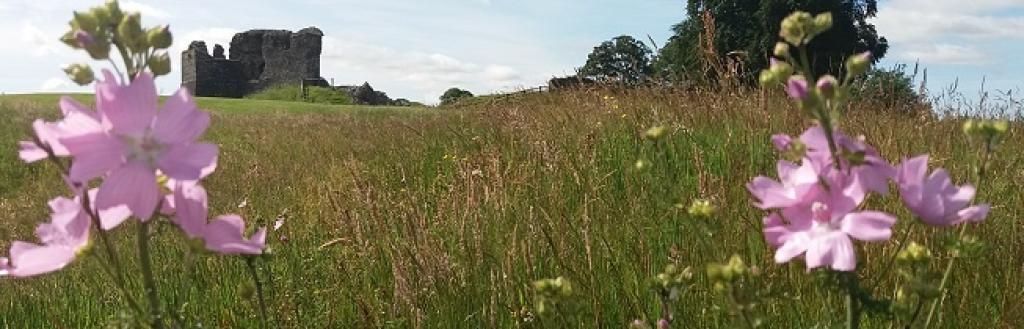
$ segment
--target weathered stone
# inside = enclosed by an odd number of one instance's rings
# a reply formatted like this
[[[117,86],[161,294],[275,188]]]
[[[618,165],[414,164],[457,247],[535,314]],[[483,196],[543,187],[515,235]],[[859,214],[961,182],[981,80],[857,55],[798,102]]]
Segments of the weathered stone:
[[[286,30],[253,30],[237,34],[232,39],[230,46],[229,59],[225,59],[223,47],[215,45],[213,57],[207,51],[205,43],[198,41],[192,43],[182,55],[183,70],[181,83],[197,96],[240,97],[279,84],[328,86],[327,82],[320,75],[320,59],[323,33],[319,29],[310,27],[294,33]]]
[[[225,59],[224,48],[219,44],[215,44],[213,51],[213,57],[219,59]]]

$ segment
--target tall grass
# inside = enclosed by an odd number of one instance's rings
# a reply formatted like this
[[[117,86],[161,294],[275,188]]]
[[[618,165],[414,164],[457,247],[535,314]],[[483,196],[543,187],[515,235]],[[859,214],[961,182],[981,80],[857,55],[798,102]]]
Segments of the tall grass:
[[[756,306],[771,328],[833,327],[840,318],[841,294],[822,291],[800,265],[774,265],[759,232],[762,213],[752,208],[744,185],[753,176],[771,171],[776,158],[767,141],[774,132],[799,133],[805,123],[784,98],[751,94],[664,90],[627,90],[535,94],[443,110],[411,110],[307,109],[304,104],[242,100],[202,100],[215,114],[208,138],[221,146],[220,167],[206,185],[213,195],[212,213],[238,212],[263,226],[284,217],[286,226],[270,235],[273,255],[258,265],[268,286],[272,328],[622,328],[635,318],[656,318],[659,307],[648,280],[671,262],[694,267],[699,274],[705,265],[738,254],[759,269],[776,298]],[[989,243],[981,255],[959,263],[939,327],[948,328],[1012,328],[1024,326],[1024,251],[1018,214],[1023,213],[1020,134],[1010,135],[993,166],[993,181],[979,188],[979,199],[996,205],[988,221],[969,230]],[[200,254],[177,263],[186,252],[179,239],[165,238],[154,242],[162,295],[191,326],[258,328],[255,301],[242,293],[249,279],[243,261]],[[119,297],[104,281],[94,257],[86,257],[68,270],[31,281],[0,280],[0,327],[102,327],[118,313]],[[27,136],[32,117],[55,114],[56,97],[2,97],[0,111],[11,119],[0,122],[0,175],[0,221],[0,248],[17,238],[26,238],[45,214],[45,200],[62,189],[48,165],[23,165],[14,157],[15,141]],[[844,131],[864,135],[886,155],[928,153],[962,182],[970,175],[969,161],[979,153],[964,141],[956,118],[910,117],[853,107],[844,117]],[[701,274],[694,288],[683,295],[675,310],[678,326],[689,328],[733,328],[735,324]],[[580,311],[571,323],[533,315],[531,281],[558,276],[571,279]],[[913,224],[910,215],[896,202],[875,200],[873,207],[898,214],[897,232],[937,250],[952,234]],[[712,221],[695,219],[676,206],[697,198],[710,198],[720,210]],[[861,258],[867,273],[874,273],[898,250],[891,244],[865,245],[876,258]],[[668,125],[669,134],[657,144],[642,139],[641,133],[653,125]],[[893,290],[897,282],[869,276],[863,279],[881,295]],[[125,259],[133,259],[130,234],[115,234],[123,238]],[[640,158],[651,162],[651,168],[639,172],[632,165]],[[171,226],[163,224],[162,237],[176,234]],[[225,110],[251,107],[262,111]]]
[[[266,100],[287,101],[337,105],[349,105],[353,103],[350,95],[344,92],[335,90],[330,88],[314,86],[307,87],[307,92],[303,97],[302,88],[296,85],[277,85],[247,96],[245,98],[260,100]]]

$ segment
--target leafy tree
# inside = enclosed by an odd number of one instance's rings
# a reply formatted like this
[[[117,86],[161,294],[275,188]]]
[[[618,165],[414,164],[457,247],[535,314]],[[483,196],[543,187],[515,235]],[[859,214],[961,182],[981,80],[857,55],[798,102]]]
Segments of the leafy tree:
[[[461,99],[475,96],[471,92],[458,88],[451,88],[446,91],[440,97],[441,105],[447,105],[454,104]]]
[[[700,42],[706,42],[708,34],[713,38],[712,46],[718,58],[724,58],[728,52],[741,51],[747,54],[744,72],[740,72],[744,79],[751,82],[755,80],[755,73],[768,66],[770,56],[778,38],[779,22],[793,11],[800,10],[814,14],[828,12],[833,13],[833,26],[829,31],[818,36],[808,45],[807,50],[814,59],[812,65],[815,72],[830,72],[837,75],[845,58],[850,54],[871,51],[875,61],[883,57],[888,49],[888,43],[867,20],[877,14],[877,0],[687,0],[687,19],[673,27],[674,34],[660,51],[655,67],[659,74],[665,77],[695,79],[714,78],[714,72],[704,69],[704,52],[707,47],[702,47]],[[705,21],[713,22],[714,26],[706,26]]]
[[[615,82],[627,85],[635,85],[645,82],[651,78],[653,71],[651,64],[653,54],[649,47],[632,37],[623,35],[602,43],[589,54],[587,62],[580,70],[580,75],[596,79],[600,81]]]

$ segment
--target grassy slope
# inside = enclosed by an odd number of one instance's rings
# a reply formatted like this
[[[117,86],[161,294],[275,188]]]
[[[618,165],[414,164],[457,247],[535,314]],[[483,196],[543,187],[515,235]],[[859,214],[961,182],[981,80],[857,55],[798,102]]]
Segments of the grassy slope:
[[[207,138],[221,146],[220,169],[206,184],[211,193],[213,213],[239,212],[252,222],[266,225],[282,214],[288,219],[284,229],[271,234],[274,257],[263,265],[274,278],[269,293],[274,327],[564,327],[560,322],[524,321],[515,313],[532,303],[529,281],[562,275],[574,281],[582,311],[573,322],[582,327],[624,327],[633,317],[656,317],[657,303],[645,282],[671,260],[699,269],[737,253],[764,270],[766,281],[789,294],[758,308],[773,328],[803,328],[838,319],[839,294],[818,292],[800,265],[773,266],[758,232],[761,213],[751,207],[743,185],[754,175],[769,173],[775,160],[767,141],[773,132],[799,133],[804,125],[783,102],[773,102],[765,112],[755,97],[643,93],[619,94],[613,103],[599,94],[539,95],[448,111],[343,107],[267,101],[202,99],[199,106],[214,110],[214,121]],[[980,257],[959,263],[942,325],[950,329],[1024,326],[1024,256],[1017,217],[1024,209],[1017,187],[1024,183],[1024,174],[1018,165],[1022,139],[1013,135],[994,166],[993,179],[982,187],[980,198],[996,205],[990,222],[971,231],[990,242]],[[33,280],[0,280],[0,327],[93,327],[106,323],[118,312],[117,291],[105,282],[95,257],[88,257],[62,272]],[[182,258],[184,249],[172,227],[166,227],[155,247],[164,299],[179,306],[190,323],[213,327],[256,327],[255,303],[238,295],[239,286],[248,280],[242,260],[209,256]],[[32,117],[56,115],[54,95],[0,97],[0,135],[0,191],[0,243],[27,237],[46,214],[45,200],[64,192],[50,165],[24,165],[16,160],[15,142],[27,136]],[[936,164],[947,166],[963,183],[975,153],[961,140],[958,123],[862,114],[847,117],[846,130],[864,134],[887,155],[932,153]],[[685,328],[730,328],[736,323],[713,306],[719,301],[701,277],[675,312]],[[712,198],[722,209],[714,223],[699,223],[674,207],[696,197]],[[948,234],[900,220],[900,234],[909,229],[914,240],[937,248]],[[875,274],[896,250],[892,243],[866,246],[877,258],[863,259],[865,271]],[[669,138],[656,146],[639,138],[639,132],[656,123],[672,126]],[[124,243],[123,256],[133,263],[132,227],[121,227],[114,234]],[[897,202],[875,200],[871,205],[910,218]],[[653,167],[643,173],[628,169],[640,157],[652,161]],[[891,291],[892,282],[886,281],[879,292]]]

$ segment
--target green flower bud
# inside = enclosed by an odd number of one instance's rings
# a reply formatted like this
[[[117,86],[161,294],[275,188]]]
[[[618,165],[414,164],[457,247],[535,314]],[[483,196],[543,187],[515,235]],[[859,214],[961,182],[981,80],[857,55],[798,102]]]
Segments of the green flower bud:
[[[827,31],[832,28],[833,24],[833,17],[830,12],[826,12],[815,16],[813,23],[813,29],[815,32],[815,34],[819,34],[823,32]]]
[[[781,28],[779,33],[780,37],[791,44],[798,45],[804,44],[808,37],[808,29],[812,27],[813,21],[813,17],[807,12],[798,11],[791,14],[784,19],[781,24]]]
[[[73,13],[74,19],[72,25],[77,28],[88,32],[93,32],[98,30],[99,23],[96,17],[91,13],[76,12]]]
[[[84,64],[73,64],[64,68],[64,72],[69,76],[69,78],[77,84],[83,86],[90,84],[94,81],[94,74],[90,67]]]
[[[818,79],[816,86],[820,95],[826,99],[831,99],[835,97],[839,82],[834,76],[826,75]]]
[[[778,81],[787,81],[794,72],[794,68],[787,62],[779,60],[772,58],[770,69],[773,73]]]
[[[775,57],[783,58],[787,58],[790,57],[790,47],[788,43],[783,42],[779,42],[775,45],[773,53]]]
[[[706,273],[710,281],[719,281],[723,276],[723,269],[722,265],[718,264],[709,264],[706,268]]]
[[[859,76],[865,73],[870,66],[872,61],[872,54],[869,52],[865,52],[863,53],[854,55],[847,59],[846,63],[846,67],[848,76],[853,77]]]
[[[664,136],[668,129],[664,126],[656,126],[649,129],[645,132],[644,137],[650,140],[655,141],[659,139]]]
[[[759,79],[760,85],[763,87],[771,87],[780,83],[775,74],[770,70],[763,70],[760,72]]]
[[[172,43],[173,39],[168,26],[164,25],[166,26],[160,27],[155,27],[150,29],[147,34],[147,39],[150,45],[157,49],[166,49],[170,47]]]
[[[91,44],[84,48],[91,57],[96,60],[104,60],[108,59],[110,54],[111,46],[110,42],[104,38],[105,39],[97,39]]]
[[[739,255],[733,255],[730,259],[728,264],[729,270],[733,275],[738,276],[736,277],[745,275],[748,269],[742,259]]]
[[[112,24],[116,24],[122,20],[124,15],[118,4],[117,0],[108,0],[104,7],[106,12],[109,16],[109,22]]]
[[[80,49],[81,45],[77,36],[77,30],[73,30],[64,34],[60,39],[60,41],[70,47],[76,49]]]
[[[171,69],[171,64],[170,59],[167,53],[159,53],[149,59],[148,65],[152,73],[156,76],[160,76],[165,75],[169,73]]]
[[[114,24],[116,21],[112,21],[109,12],[106,7],[102,6],[98,6],[90,9],[89,13],[94,17],[95,17],[98,24],[101,28],[107,27]]]
[[[133,13],[126,16],[122,19],[117,28],[118,40],[132,51],[140,53],[148,48],[146,36],[141,27],[141,18],[139,13]]]
[[[963,125],[962,129],[965,134],[971,136],[969,135],[974,135],[978,133],[979,123],[974,120],[967,120]]]
[[[643,159],[638,159],[634,164],[634,168],[638,171],[642,171],[647,169],[651,166],[650,162],[647,161]]]
[[[688,209],[688,213],[692,216],[699,217],[710,217],[715,213],[716,209],[709,200],[703,199],[698,199],[693,201]]]

